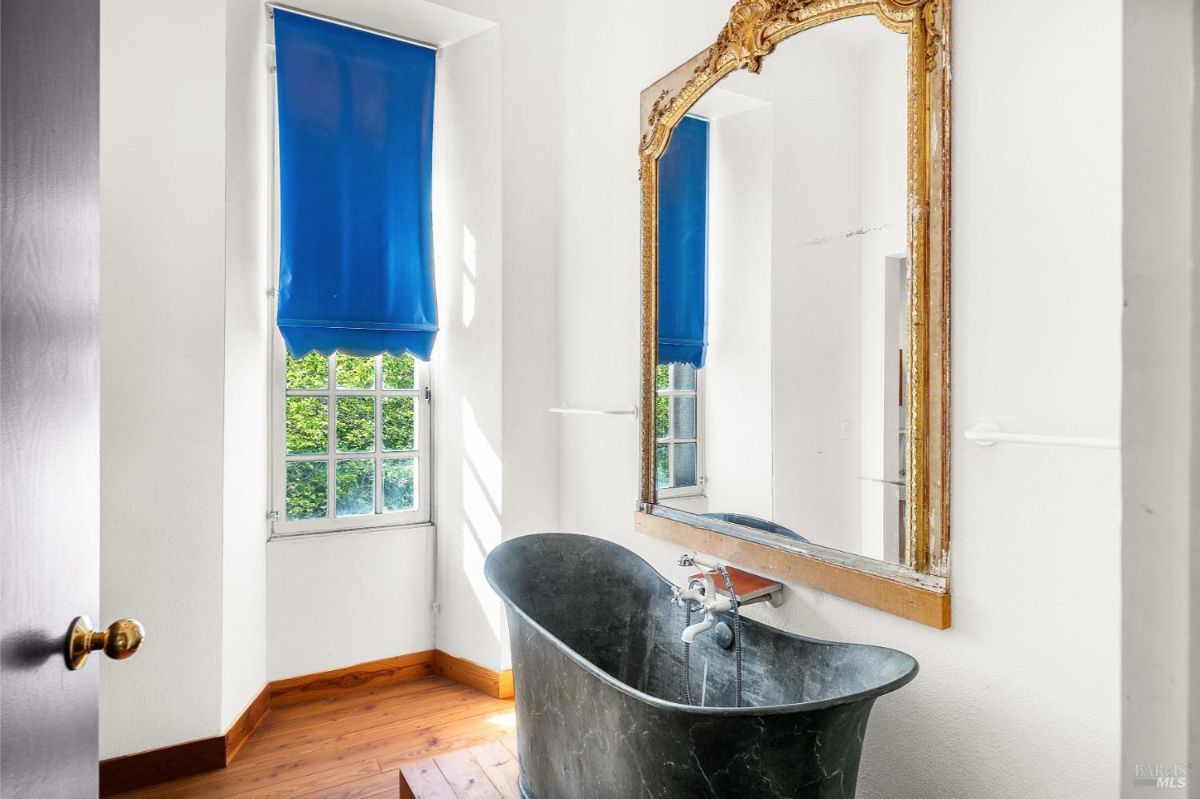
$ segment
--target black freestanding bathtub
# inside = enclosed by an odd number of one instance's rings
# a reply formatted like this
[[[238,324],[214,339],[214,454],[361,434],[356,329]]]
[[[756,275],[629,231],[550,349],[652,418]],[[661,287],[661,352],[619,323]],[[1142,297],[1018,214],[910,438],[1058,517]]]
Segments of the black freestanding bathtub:
[[[664,799],[706,797],[715,799],[838,798],[854,796],[864,733],[874,699],[913,680],[919,666],[911,656],[886,648],[825,642],[800,637],[745,619],[741,620],[744,707],[735,707],[735,655],[713,631],[702,634],[690,650],[690,705],[685,702],[684,610],[672,603],[672,585],[635,553],[605,540],[580,535],[542,534],[507,540],[492,552],[486,562],[487,579],[507,605],[514,669],[522,795],[530,799]]]

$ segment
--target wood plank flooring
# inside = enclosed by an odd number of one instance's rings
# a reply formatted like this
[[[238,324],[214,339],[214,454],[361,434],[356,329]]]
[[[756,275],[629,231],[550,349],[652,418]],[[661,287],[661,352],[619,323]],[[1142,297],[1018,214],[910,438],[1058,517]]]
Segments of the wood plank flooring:
[[[408,764],[401,767],[400,799],[520,799],[518,784],[519,779],[515,735],[470,749],[454,750],[423,761]]]
[[[118,795],[122,799],[385,799],[400,799],[400,767],[445,754],[499,742],[514,733],[513,701],[496,699],[450,680],[432,676],[413,681],[350,689],[313,701],[274,708],[228,768]],[[489,766],[503,768],[499,760]]]

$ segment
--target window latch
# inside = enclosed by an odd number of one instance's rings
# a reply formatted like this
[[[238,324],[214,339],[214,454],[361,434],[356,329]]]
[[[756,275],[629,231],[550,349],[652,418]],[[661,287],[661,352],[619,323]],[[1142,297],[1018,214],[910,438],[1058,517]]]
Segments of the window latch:
[[[425,386],[424,393],[424,397],[426,402],[431,404],[432,396],[431,388]]]

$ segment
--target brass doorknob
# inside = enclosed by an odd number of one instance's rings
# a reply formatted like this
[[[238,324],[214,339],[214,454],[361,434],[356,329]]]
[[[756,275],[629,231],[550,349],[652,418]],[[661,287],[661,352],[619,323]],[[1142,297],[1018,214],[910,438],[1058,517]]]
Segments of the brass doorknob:
[[[97,632],[93,628],[90,619],[86,616],[80,616],[73,621],[69,629],[66,654],[69,670],[80,670],[86,663],[91,652],[101,650],[110,658],[118,660],[128,658],[137,652],[145,638],[144,628],[137,620],[123,619],[114,622],[105,630]]]

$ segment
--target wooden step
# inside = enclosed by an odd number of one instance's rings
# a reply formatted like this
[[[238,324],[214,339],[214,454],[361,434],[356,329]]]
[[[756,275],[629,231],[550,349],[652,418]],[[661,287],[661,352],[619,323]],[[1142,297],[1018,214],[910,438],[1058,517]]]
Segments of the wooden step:
[[[449,752],[430,759],[410,763],[400,767],[400,799],[520,799],[515,737],[510,737],[472,748]]]

